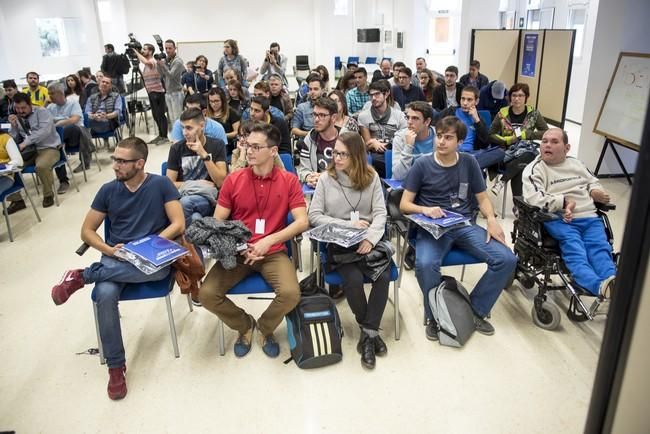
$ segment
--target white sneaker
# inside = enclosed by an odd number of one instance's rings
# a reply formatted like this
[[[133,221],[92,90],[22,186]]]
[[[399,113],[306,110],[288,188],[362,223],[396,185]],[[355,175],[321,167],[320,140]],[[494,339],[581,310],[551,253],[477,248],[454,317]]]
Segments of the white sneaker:
[[[615,283],[615,276],[611,276],[602,281],[599,287],[599,293],[603,298],[608,299],[611,297],[611,293]]]
[[[495,181],[491,189],[492,194],[493,194],[497,197],[500,195],[506,183],[502,181],[502,177],[500,174],[495,180]]]

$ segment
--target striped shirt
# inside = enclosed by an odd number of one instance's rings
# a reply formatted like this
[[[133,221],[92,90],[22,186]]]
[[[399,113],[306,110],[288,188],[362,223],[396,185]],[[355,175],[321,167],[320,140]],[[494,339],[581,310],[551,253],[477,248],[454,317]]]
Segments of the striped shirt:
[[[148,92],[164,92],[164,88],[163,88],[160,74],[157,67],[153,67],[149,65],[144,65],[144,69],[142,72],[143,77],[145,86]]]

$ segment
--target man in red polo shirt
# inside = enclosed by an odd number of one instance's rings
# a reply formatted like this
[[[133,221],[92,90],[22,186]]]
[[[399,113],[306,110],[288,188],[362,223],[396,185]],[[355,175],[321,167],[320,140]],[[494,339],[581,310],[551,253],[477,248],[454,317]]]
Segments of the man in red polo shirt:
[[[204,307],[218,316],[227,325],[240,333],[234,347],[236,357],[243,357],[250,351],[254,328],[258,327],[263,352],[270,357],[278,357],[280,348],[273,336],[273,332],[285,315],[296,306],[300,298],[300,292],[294,265],[288,257],[284,243],[309,228],[305,202],[300,183],[295,175],[274,167],[274,159],[277,154],[281,136],[279,130],[273,125],[256,122],[252,127],[246,146],[247,168],[235,172],[226,177],[219,195],[214,215],[219,220],[241,220],[253,234],[245,251],[240,255],[236,269],[226,271],[219,262],[213,266],[201,287],[199,298]],[[229,290],[252,272],[259,272],[277,294],[267,309],[256,322],[253,316],[234,304],[226,295]],[[288,227],[285,222],[290,211],[294,220]]]

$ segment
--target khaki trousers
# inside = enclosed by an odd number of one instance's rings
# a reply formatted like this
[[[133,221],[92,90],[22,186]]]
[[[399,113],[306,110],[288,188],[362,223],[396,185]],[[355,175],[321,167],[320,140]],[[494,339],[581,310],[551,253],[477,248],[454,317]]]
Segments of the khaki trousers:
[[[236,268],[232,270],[225,270],[220,263],[216,263],[208,273],[199,291],[199,299],[204,307],[218,316],[227,326],[243,335],[250,327],[250,321],[246,311],[237,306],[226,296],[229,290],[246,277],[253,272],[259,272],[262,276],[273,289],[276,295],[270,305],[257,321],[259,331],[265,336],[270,335],[282,321],[284,316],[296,306],[300,299],[300,290],[294,265],[285,252],[278,252],[268,256],[252,265],[247,265],[243,263],[244,258],[240,256]]]

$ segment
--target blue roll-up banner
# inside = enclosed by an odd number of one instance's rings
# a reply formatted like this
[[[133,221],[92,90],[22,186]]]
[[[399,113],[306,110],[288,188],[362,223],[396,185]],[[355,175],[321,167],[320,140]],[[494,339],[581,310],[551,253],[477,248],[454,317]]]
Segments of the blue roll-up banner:
[[[535,75],[536,62],[538,41],[538,34],[524,34],[524,49],[522,66],[521,73],[522,76],[534,77]]]

